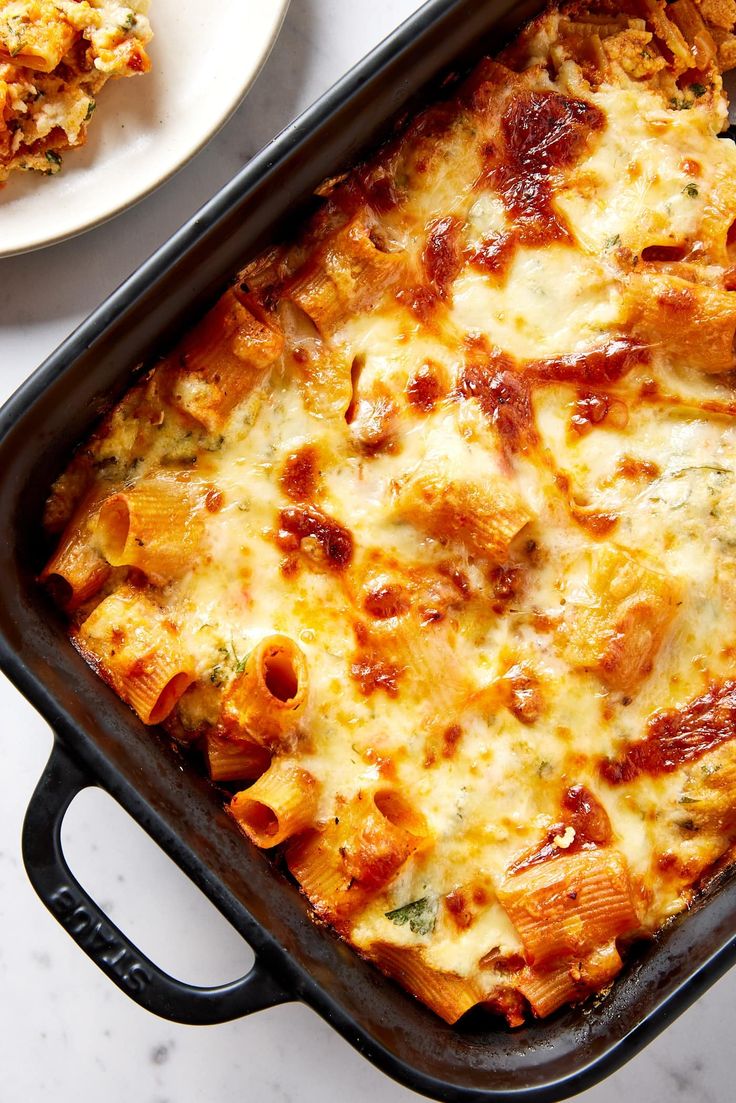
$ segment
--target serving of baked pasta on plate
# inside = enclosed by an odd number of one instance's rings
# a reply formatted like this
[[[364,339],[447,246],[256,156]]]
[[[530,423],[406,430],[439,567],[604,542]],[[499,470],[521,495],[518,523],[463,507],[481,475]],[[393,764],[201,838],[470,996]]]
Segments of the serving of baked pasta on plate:
[[[255,78],[276,37],[289,0],[216,0],[209,6],[198,0],[157,0],[151,15],[156,34],[148,52],[152,33],[147,0],[0,0],[0,258],[57,242],[93,226],[126,209],[161,184],[201,149],[231,115]],[[142,75],[144,80],[120,81],[111,78]],[[57,178],[52,181],[39,179],[38,173]]]
[[[146,724],[160,724],[207,767],[248,839],[269,850],[278,846],[318,917],[450,1023],[479,1005],[517,1025],[609,987],[630,947],[687,907],[707,876],[729,860],[736,823],[736,440],[731,373],[736,365],[736,147],[719,135],[728,124],[720,70],[736,62],[736,2],[590,2],[553,5],[495,59],[486,59],[444,99],[419,113],[371,159],[321,188],[322,206],[291,244],[276,244],[248,263],[213,307],[116,405],[56,481],[44,517],[55,547],[41,578],[68,615],[74,645]]]
[[[0,183],[6,180],[13,170],[37,171],[50,176],[61,170],[63,152],[84,143],[100,90],[110,78],[143,74],[151,66],[145,47],[153,35],[146,14],[147,0],[134,0],[122,4],[116,0],[0,0]]]

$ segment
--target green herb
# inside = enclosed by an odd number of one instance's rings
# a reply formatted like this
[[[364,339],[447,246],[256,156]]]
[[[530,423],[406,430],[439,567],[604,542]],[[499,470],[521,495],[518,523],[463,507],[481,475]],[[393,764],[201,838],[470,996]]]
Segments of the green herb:
[[[438,901],[434,898],[424,897],[385,913],[386,918],[398,926],[403,926],[408,924],[412,933],[425,936],[432,934],[435,928],[438,908]]]
[[[604,246],[607,249],[611,249],[615,247],[621,243],[621,239],[619,234],[616,234],[609,238],[605,241]]]
[[[699,194],[699,190],[696,184],[692,182],[687,184],[683,190],[684,194],[685,194],[692,198],[696,198]]]
[[[219,664],[212,668],[210,675],[210,681],[216,688],[222,686],[224,679],[221,666]]]
[[[129,12],[123,24],[120,25],[120,29],[124,31],[128,31],[134,26],[136,21],[136,17],[133,12]]]
[[[52,150],[47,150],[45,154],[46,159],[57,168],[61,167],[62,162],[62,158],[56,151]]]
[[[693,101],[683,97],[682,98],[672,97],[669,102],[670,106],[673,110],[689,110],[694,106]]]
[[[96,106],[96,101],[91,99],[89,102],[87,110],[84,121],[89,121],[94,113]]]
[[[699,803],[698,799],[686,795],[682,795],[679,799],[679,804],[692,804]]]
[[[244,653],[243,657],[239,658],[235,649],[234,642],[231,636],[231,648],[235,673],[240,674],[244,672],[250,652]]]
[[[547,760],[541,760],[538,765],[536,771],[538,777],[543,778],[549,776],[553,773],[553,765]]]
[[[690,90],[696,98],[705,95],[707,90],[705,86],[699,83],[694,83],[690,85]]]

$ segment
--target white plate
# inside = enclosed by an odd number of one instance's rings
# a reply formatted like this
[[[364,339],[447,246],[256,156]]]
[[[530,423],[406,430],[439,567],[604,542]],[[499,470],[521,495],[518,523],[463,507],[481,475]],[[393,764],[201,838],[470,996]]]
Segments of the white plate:
[[[151,0],[148,14],[155,34],[149,48],[153,69],[144,76],[111,81],[103,88],[85,147],[64,153],[62,173],[52,178],[33,173],[13,173],[0,193],[0,257],[35,249],[63,240],[105,221],[150,193],[197,153],[231,115],[254,80],[278,33],[290,0]]]

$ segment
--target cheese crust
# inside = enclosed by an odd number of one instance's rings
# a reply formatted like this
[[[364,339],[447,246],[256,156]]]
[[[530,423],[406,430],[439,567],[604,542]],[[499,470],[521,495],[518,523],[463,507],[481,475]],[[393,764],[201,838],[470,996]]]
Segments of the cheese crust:
[[[729,858],[736,824],[736,396],[736,147],[719,135],[728,118],[719,70],[733,60],[736,3],[591,2],[552,6],[494,60],[485,60],[446,99],[425,109],[367,163],[322,187],[322,207],[292,244],[275,246],[251,262],[204,318],[116,406],[53,486],[44,521],[56,548],[41,577],[68,613],[73,642],[146,724],[162,722],[177,741],[205,763],[247,837],[263,847],[283,846],[289,868],[318,913],[355,947],[451,1023],[478,1004],[517,1025],[610,986],[629,946],[687,907],[706,876]]]
[[[145,47],[153,35],[146,13],[149,0],[0,0],[0,184],[7,180],[12,170],[38,171],[50,176],[61,170],[61,152],[84,144],[100,90],[110,78],[139,75],[151,69]]]

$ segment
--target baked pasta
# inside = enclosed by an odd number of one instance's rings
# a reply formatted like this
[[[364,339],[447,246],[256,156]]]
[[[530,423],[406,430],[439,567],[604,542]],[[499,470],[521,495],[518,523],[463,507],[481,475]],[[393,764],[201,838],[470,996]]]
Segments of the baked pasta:
[[[99,91],[110,78],[137,75],[151,69],[145,47],[153,35],[145,13],[149,0],[0,0],[0,186],[14,169],[39,171],[49,176],[60,171],[63,151],[84,144]]]
[[[322,187],[320,209],[292,243],[273,246],[248,264],[212,308],[117,404],[53,486],[44,520],[56,547],[41,577],[69,617],[74,645],[146,724],[160,724],[205,764],[246,836],[261,848],[278,848],[316,913],[359,951],[451,1023],[478,1005],[517,1024],[608,988],[629,946],[687,907],[709,873],[730,858],[736,826],[736,365],[736,146],[718,136],[728,122],[720,69],[736,60],[734,0],[591,2],[551,6],[495,60],[484,60],[447,100],[426,108],[368,162]]]

